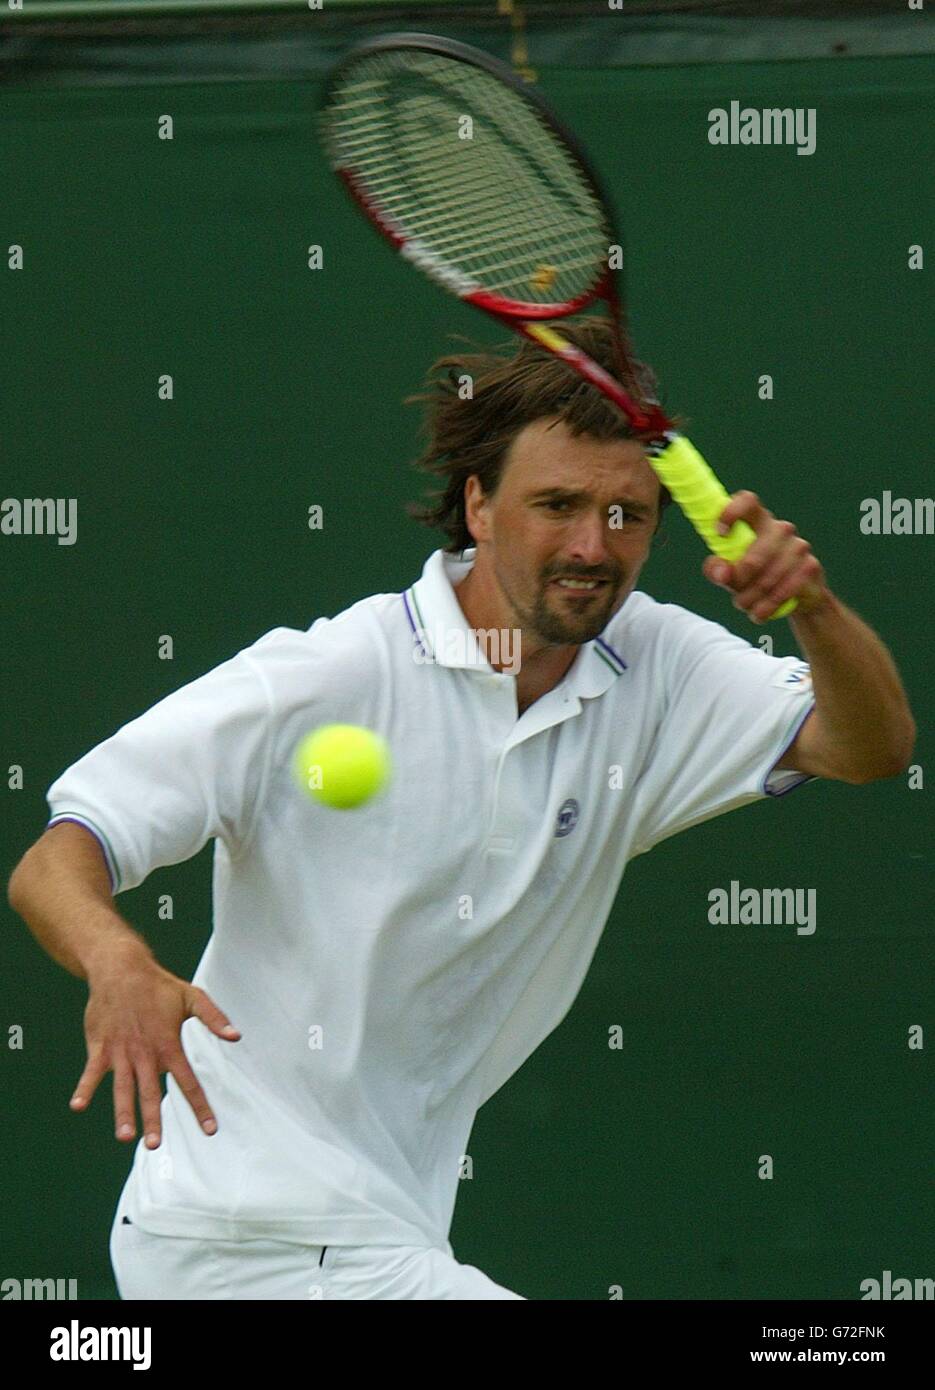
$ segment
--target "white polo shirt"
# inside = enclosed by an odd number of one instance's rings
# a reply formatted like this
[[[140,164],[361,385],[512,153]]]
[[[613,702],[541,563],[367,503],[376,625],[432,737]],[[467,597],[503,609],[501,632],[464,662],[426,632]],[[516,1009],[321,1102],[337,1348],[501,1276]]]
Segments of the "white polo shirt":
[[[140,885],[154,868],[186,860],[214,838],[214,928],[194,977],[243,1033],[239,1043],[217,1039],[194,1018],[183,1024],[183,1046],[218,1118],[218,1134],[206,1137],[172,1077],[162,1104],[164,1139],[155,1152],[138,1143],[128,1197],[137,1224],[156,1233],[236,1239],[262,1235],[312,1244],[447,1244],[460,1171],[476,1113],[562,1020],[580,989],[629,860],[689,826],[811,779],[772,770],[814,706],[807,666],[797,658],[773,659],[709,620],[635,591],[597,639],[583,645],[564,679],[517,718],[515,676],[496,672],[480,656],[453,588],[471,567],[474,550],[455,558],[438,550],[409,591],[371,596],[302,632],[282,627],[161,701],[76,762],[48,789],[51,821],[77,820],[99,837],[117,892]],[[378,730],[390,743],[395,776],[378,798],[353,812],[327,809],[302,794],[292,782],[289,762],[302,735],[326,722],[349,722]]]

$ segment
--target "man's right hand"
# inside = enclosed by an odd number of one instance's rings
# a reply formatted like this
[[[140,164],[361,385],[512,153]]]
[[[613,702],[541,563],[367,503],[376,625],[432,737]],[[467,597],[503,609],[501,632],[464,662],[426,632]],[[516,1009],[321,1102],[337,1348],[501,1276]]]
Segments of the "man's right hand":
[[[73,1111],[85,1110],[105,1073],[113,1071],[117,1139],[132,1141],[136,1132],[135,1114],[137,1090],[147,1147],[157,1148],[161,1140],[161,1073],[171,1072],[206,1133],[216,1133],[217,1122],[181,1046],[181,1026],[187,1018],[196,1017],[222,1040],[237,1041],[241,1035],[204,991],[164,970],[156,961],[143,938],[116,912],[109,871],[99,838],[81,823],[62,821],[48,827],[15,868],[6,890],[11,907],[22,917],[43,949],[58,963],[88,983],[90,992],[84,1019],[88,1060],[70,1103]]]
[[[89,998],[84,1017],[88,1060],[69,1105],[75,1111],[85,1110],[106,1072],[114,1072],[114,1108],[117,1139],[129,1143],[136,1135],[135,1113],[137,1092],[146,1146],[155,1150],[161,1141],[161,1074],[171,1072],[206,1134],[217,1131],[217,1121],[183,1050],[179,1031],[185,1019],[196,1017],[222,1040],[237,1041],[242,1035],[203,990],[163,969],[147,950],[129,942],[124,950],[108,950],[88,972]]]

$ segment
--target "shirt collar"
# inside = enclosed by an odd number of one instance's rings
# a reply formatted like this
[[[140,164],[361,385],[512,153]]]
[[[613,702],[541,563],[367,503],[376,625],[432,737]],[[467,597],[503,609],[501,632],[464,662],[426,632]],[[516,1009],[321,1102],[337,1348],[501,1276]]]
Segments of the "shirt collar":
[[[490,674],[493,669],[468,623],[454,589],[469,572],[476,557],[476,548],[471,548],[454,555],[439,549],[432,553],[425,562],[421,576],[402,596],[406,609],[413,642],[421,664],[432,664]],[[626,662],[603,635],[581,645],[577,656],[562,682],[570,693],[583,697],[595,697],[605,692],[626,669]],[[505,650],[499,659],[508,665],[511,653]]]

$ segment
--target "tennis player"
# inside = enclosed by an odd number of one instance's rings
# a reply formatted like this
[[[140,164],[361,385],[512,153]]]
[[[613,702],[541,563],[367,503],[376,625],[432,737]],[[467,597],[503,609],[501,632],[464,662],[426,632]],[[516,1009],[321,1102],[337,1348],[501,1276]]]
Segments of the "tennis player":
[[[49,787],[50,824],[13,872],[9,899],[53,959],[88,982],[87,1062],[70,1104],[80,1112],[112,1070],[117,1139],[134,1139],[138,1101],[143,1131],[116,1212],[109,1248],[123,1299],[521,1299],[454,1255],[448,1232],[475,1114],[563,1019],[580,989],[629,860],[690,826],[820,777],[858,784],[898,774],[910,759],[915,727],[898,674],[880,639],[834,595],[810,546],[749,491],[733,495],[723,521],[745,518],[758,539],[736,566],[709,555],[703,572],[757,622],[793,595],[800,605],[789,620],[803,656],[772,658],[713,621],[636,589],[666,499],[639,443],[606,400],[556,359],[524,341],[511,357],[480,353],[441,359],[425,393],[430,440],[419,464],[443,480],[442,492],[415,513],[448,537],[406,592],[372,595],[302,631],[280,628],[155,705],[77,761]],[[214,839],[214,926],[192,983],[169,974],[114,905],[114,895],[142,884],[154,868],[188,859]],[[368,726],[389,740],[396,775],[383,794],[355,812],[330,810],[296,791],[289,764],[301,736],[328,721]],[[607,325],[594,318],[562,329],[612,371]],[[471,400],[456,389],[463,372],[474,378]]]

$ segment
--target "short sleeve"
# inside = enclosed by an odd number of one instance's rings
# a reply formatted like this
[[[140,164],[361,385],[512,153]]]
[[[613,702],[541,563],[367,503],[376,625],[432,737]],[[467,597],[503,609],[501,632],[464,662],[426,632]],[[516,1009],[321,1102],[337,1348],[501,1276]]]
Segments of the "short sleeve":
[[[259,664],[251,656],[271,635],[266,638],[169,695],[76,761],[47,789],[51,825],[70,820],[83,825],[97,837],[108,865],[114,894],[138,886],[156,867],[181,862],[195,855],[211,837],[220,839],[235,858],[249,837],[266,778],[271,734],[271,695]]]
[[[762,797],[783,795],[813,778],[807,774],[775,767],[814,708],[810,668],[800,657],[773,658],[716,624],[674,606],[660,606],[660,613],[667,611],[672,620],[661,624],[656,647],[655,680],[662,688],[663,711],[649,762],[639,782],[636,853],[641,853],[678,832]]]

